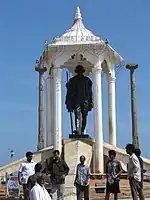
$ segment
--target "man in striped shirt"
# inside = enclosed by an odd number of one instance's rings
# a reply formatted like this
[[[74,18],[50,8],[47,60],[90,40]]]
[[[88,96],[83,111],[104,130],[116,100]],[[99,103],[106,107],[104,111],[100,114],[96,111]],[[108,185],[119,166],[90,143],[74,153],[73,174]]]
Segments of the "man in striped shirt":
[[[80,155],[80,162],[77,166],[76,173],[75,181],[74,182],[75,187],[76,185],[77,196],[77,200],[82,200],[83,194],[85,200],[89,200],[89,188],[90,176],[91,172],[90,174],[90,168],[85,163],[86,158],[85,157],[83,154],[81,157]]]

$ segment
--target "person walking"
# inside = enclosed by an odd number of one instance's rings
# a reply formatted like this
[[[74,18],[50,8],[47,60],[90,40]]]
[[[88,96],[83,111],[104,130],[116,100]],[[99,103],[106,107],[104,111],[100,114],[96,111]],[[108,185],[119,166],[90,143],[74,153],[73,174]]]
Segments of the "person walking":
[[[35,175],[35,168],[36,162],[35,162],[31,159],[33,159],[33,153],[31,152],[27,152],[26,154],[26,158],[27,160],[21,163],[18,174],[18,180],[19,184],[23,186],[23,188],[24,200],[29,200],[29,190],[27,188],[27,183],[29,176],[33,175],[34,173]]]
[[[141,150],[139,149],[135,149],[135,154],[138,158],[140,163],[141,171],[141,187],[143,190],[143,174],[144,170],[143,165],[143,159],[141,157]]]
[[[44,175],[39,175],[41,176],[38,176],[35,184],[31,190],[30,193],[30,200],[51,200],[51,198],[49,194],[45,188],[44,186],[45,182],[45,178]]]
[[[109,159],[107,163],[106,164],[106,173],[107,177],[106,186],[106,191],[105,200],[109,200],[110,195],[111,193],[114,194],[114,200],[117,200],[118,198],[118,193],[120,193],[120,188],[119,184],[120,180],[120,176],[122,172],[122,170],[121,163],[117,160],[116,159],[116,151],[112,150],[111,150],[107,153],[109,153]]]
[[[48,166],[48,172],[50,175],[51,182],[52,186],[50,194],[52,198],[52,200],[64,200],[64,196],[65,182],[65,178],[68,174],[69,172],[69,168],[67,164],[64,160],[60,158],[60,154],[59,150],[55,150],[53,153],[53,157],[50,160],[50,162]]]
[[[126,147],[126,151],[128,155],[129,153],[129,160],[127,170],[128,177],[131,190],[131,192],[133,200],[138,200],[138,196],[139,194],[139,199],[142,200],[144,200],[144,196],[143,191],[141,185],[141,170],[140,163],[138,158],[135,154],[134,151],[135,153],[135,148],[133,144],[127,144]],[[138,195],[136,194],[138,193]]]
[[[91,173],[90,172],[90,168],[85,163],[86,159],[84,155],[83,155],[81,156],[80,157],[80,162],[77,166],[76,171],[76,175],[75,179],[74,184],[76,187],[77,200],[82,200],[83,195],[84,196],[84,200],[88,200],[90,199],[89,196],[89,191],[90,187],[89,189],[90,177]]]

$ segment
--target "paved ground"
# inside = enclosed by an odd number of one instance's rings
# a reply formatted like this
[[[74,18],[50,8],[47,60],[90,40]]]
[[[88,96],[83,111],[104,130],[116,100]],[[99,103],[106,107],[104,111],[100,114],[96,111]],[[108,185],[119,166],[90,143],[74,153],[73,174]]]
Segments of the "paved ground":
[[[128,180],[124,179],[122,180],[121,180],[120,184],[121,188],[119,189],[121,189],[121,193],[119,195],[119,199],[128,200],[132,199],[131,196],[131,194],[129,186]],[[105,180],[99,180],[95,179],[97,180],[91,180],[91,185],[90,183],[91,188],[90,192],[91,200],[103,200],[105,196],[104,192],[103,194],[98,194],[96,193],[94,187],[96,182],[97,183],[105,183]],[[150,183],[144,183],[144,192],[145,198],[146,200],[150,200]],[[4,185],[0,185],[0,200],[4,200],[6,199],[5,197],[2,197],[2,195],[4,196],[4,193],[5,189]],[[15,198],[8,198],[7,197],[7,200],[11,200]],[[112,197],[114,196],[110,196]],[[112,199],[114,198],[110,198]]]
[[[1,197],[0,200],[13,200],[15,198],[7,198]],[[117,199],[120,200],[133,200],[130,198],[125,198],[127,199],[123,198],[121,199]],[[91,198],[91,200],[104,200],[104,197],[103,199],[99,198],[95,199]],[[145,198],[145,200],[150,200],[150,198]],[[109,199],[112,200],[113,200],[113,198]],[[22,199],[20,199],[20,200],[24,200]],[[18,200],[19,200],[19,199],[18,199]]]

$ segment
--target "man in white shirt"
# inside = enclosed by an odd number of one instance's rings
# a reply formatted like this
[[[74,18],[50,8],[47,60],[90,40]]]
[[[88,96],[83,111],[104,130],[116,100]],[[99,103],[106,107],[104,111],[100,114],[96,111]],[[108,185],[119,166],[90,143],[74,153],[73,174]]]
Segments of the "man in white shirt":
[[[143,163],[143,159],[141,157],[141,151],[138,147],[136,150],[135,148],[135,154],[138,158],[140,163],[141,171],[141,186],[143,190],[143,170],[144,172]]]
[[[141,170],[140,163],[138,158],[135,154],[134,151],[135,153],[135,148],[133,144],[127,144],[126,147],[126,151],[128,155],[129,153],[129,159],[127,171],[129,182],[131,190],[131,192],[133,200],[138,200],[138,196],[139,195],[140,200],[144,200],[144,196],[141,186]],[[136,194],[138,193],[138,195]]]
[[[24,200],[29,200],[29,190],[27,188],[27,183],[29,176],[33,175],[34,173],[35,175],[35,169],[36,161],[35,163],[32,159],[33,157],[33,153],[31,152],[27,152],[26,155],[27,160],[22,163],[21,163],[18,174],[18,180],[20,185],[23,185]]]
[[[45,182],[45,178],[44,175],[42,175],[38,177],[34,187],[31,189],[30,194],[30,200],[51,200],[51,198],[49,194],[45,188],[44,186]]]

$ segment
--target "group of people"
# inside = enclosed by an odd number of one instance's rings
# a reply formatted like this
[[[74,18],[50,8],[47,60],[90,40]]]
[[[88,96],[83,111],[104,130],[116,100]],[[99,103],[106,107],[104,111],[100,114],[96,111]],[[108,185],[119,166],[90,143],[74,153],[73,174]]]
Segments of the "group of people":
[[[69,168],[67,164],[60,156],[60,152],[57,150],[55,150],[51,158],[46,171],[42,171],[42,166],[40,163],[36,163],[32,160],[33,156],[33,152],[27,152],[26,155],[27,160],[22,163],[19,170],[18,177],[19,184],[23,186],[24,198],[26,200],[64,200],[65,181],[65,177],[69,174]],[[143,189],[143,162],[140,156],[141,152],[140,149],[135,149],[134,144],[128,144],[126,147],[126,151],[129,156],[129,161],[127,167],[127,174],[129,181],[132,196],[133,200],[137,200],[139,195],[139,200],[144,200]],[[120,161],[116,160],[116,152],[113,150],[109,150],[109,158],[106,164],[106,193],[105,200],[109,200],[110,194],[114,194],[114,199],[117,200],[118,198],[118,193],[120,193],[120,176],[123,171]],[[81,200],[84,197],[85,200],[90,200],[89,194],[89,190],[90,178],[91,175],[89,166],[85,163],[86,159],[83,154],[80,158],[80,162],[76,168],[76,174],[74,182],[76,189],[77,200]],[[50,191],[46,190],[44,186],[46,182],[51,183],[51,187]]]
[[[141,157],[140,158],[141,153],[140,149],[135,149],[134,145],[132,144],[127,144],[126,147],[126,151],[129,156],[129,161],[127,165],[127,177],[128,177],[131,190],[132,198],[134,200],[138,200],[138,195],[140,200],[144,200],[143,187],[143,161]],[[107,177],[106,186],[106,193],[105,200],[109,200],[109,197],[111,193],[114,194],[114,200],[117,200],[118,198],[118,193],[120,193],[119,180],[120,182],[120,176],[123,170],[122,169],[120,161],[116,160],[116,153],[114,150],[110,150],[109,153],[109,159],[107,163],[106,164],[106,173]]]
[[[24,199],[27,200],[64,200],[65,178],[69,172],[69,168],[67,164],[60,156],[60,152],[56,149],[53,153],[53,155],[50,159],[50,161],[47,168],[47,171],[44,170],[46,169],[42,169],[42,165],[40,163],[36,163],[32,160],[33,156],[33,152],[27,152],[26,155],[26,161],[25,161],[21,164],[19,169],[18,178],[19,184],[23,186]],[[81,200],[84,192],[85,200],[89,200],[89,190],[90,172],[90,168],[86,165],[85,164],[85,156],[81,156],[80,158],[80,162],[77,166],[76,174],[74,182],[74,184],[77,190],[77,200]],[[47,191],[45,187],[45,183],[49,183],[51,184],[51,188],[49,192]]]
[[[19,184],[23,186],[24,199],[27,200],[55,200],[59,200],[57,199],[63,200],[65,179],[65,176],[67,176],[69,172],[69,168],[65,161],[60,158],[60,152],[57,150],[53,151],[53,155],[50,159],[50,161],[48,167],[48,171],[44,174],[45,169],[42,169],[42,165],[40,163],[36,163],[32,160],[33,158],[33,153],[31,152],[27,152],[26,155],[27,160],[23,162],[20,166],[19,170],[18,177]],[[45,189],[45,183],[51,183],[51,188],[50,193]]]

